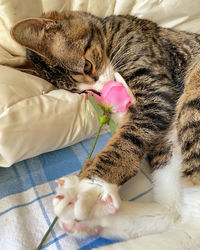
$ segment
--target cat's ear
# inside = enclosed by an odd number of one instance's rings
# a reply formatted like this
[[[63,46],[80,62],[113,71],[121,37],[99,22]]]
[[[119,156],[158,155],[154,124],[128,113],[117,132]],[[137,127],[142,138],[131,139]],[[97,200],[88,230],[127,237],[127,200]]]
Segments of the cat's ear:
[[[26,19],[19,22],[11,29],[11,35],[12,37],[15,41],[23,46],[36,52],[42,52],[42,50],[44,50],[46,46],[45,31],[47,31],[51,28],[55,26],[55,21],[53,20],[42,18],[29,18],[31,19]]]

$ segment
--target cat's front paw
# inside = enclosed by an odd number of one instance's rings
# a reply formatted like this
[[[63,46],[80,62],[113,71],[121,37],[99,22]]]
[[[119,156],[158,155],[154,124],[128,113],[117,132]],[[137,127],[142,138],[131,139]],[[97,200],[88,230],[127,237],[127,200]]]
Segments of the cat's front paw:
[[[107,215],[116,213],[119,209],[120,203],[120,198],[118,193],[118,189],[117,185],[110,184],[98,178],[94,178],[93,180],[87,179],[80,180],[77,176],[67,176],[69,177],[64,177],[57,181],[59,185],[56,191],[56,195],[53,200],[53,204],[55,213],[59,218],[59,223],[64,230],[68,233],[74,234],[81,237],[87,235],[96,235],[101,233],[102,227],[99,222],[101,218]]]

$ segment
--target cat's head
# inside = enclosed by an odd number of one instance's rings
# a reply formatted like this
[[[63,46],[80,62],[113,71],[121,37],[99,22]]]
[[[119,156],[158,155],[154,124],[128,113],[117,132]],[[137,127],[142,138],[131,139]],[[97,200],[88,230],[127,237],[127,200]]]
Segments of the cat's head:
[[[86,89],[95,89],[100,91],[102,86],[95,84],[105,73],[107,78],[113,78],[108,74],[113,75],[112,71],[109,67],[109,61],[106,55],[106,40],[101,25],[100,19],[87,13],[81,12],[67,12],[63,14],[53,12],[46,14],[40,18],[32,18],[23,20],[17,23],[11,30],[11,34],[15,41],[16,41],[27,49],[27,55],[31,60],[33,62],[38,75],[52,83],[58,87],[67,89],[73,92],[80,92]],[[105,79],[105,81],[112,80],[112,79]]]

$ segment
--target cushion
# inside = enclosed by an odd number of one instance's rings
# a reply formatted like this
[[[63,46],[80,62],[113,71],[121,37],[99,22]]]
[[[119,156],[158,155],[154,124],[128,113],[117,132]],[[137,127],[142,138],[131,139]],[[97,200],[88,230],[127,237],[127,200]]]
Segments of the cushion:
[[[44,152],[51,151],[77,142],[93,135],[98,125],[95,112],[92,106],[89,105],[84,95],[68,93],[64,90],[59,90],[49,83],[42,79],[29,75],[8,67],[0,66],[1,77],[0,84],[0,166],[9,166],[18,161],[35,156]]]
[[[165,27],[167,27],[196,32],[200,32],[200,4],[199,0],[194,0],[191,2],[187,0],[165,0],[161,1],[157,0],[138,1],[124,0],[103,0],[99,1],[87,0],[41,0],[12,0],[6,1],[0,0],[0,76],[0,167],[9,167],[14,163],[34,156],[43,153],[68,146],[91,136],[96,132],[98,125],[96,114],[90,103],[86,100],[84,95],[73,94],[67,91],[55,89],[51,84],[39,78],[16,70],[10,67],[22,65],[25,61],[25,50],[10,38],[10,28],[19,20],[30,17],[39,17],[44,12],[55,10],[60,11],[69,10],[79,10],[88,11],[101,17],[113,14],[131,14],[143,18],[150,19]]]

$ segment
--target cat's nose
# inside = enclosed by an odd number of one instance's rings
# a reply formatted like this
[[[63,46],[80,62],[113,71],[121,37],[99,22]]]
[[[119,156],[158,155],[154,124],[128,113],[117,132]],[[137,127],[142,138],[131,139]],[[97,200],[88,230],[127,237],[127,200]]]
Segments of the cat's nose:
[[[91,75],[91,78],[95,80],[93,81],[98,81],[99,77],[95,75]]]

